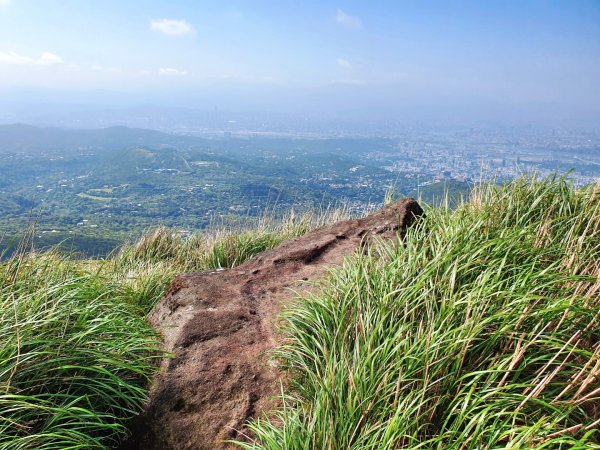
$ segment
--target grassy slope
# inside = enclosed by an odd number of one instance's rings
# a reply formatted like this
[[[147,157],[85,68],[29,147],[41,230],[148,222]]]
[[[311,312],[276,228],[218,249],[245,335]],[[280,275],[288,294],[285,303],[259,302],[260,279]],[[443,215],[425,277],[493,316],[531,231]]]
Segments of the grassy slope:
[[[600,252],[600,196],[591,189],[576,192],[560,179],[537,183],[522,179],[509,186],[474,192],[471,202],[455,211],[431,209],[419,228],[411,230],[404,245],[383,245],[376,253],[356,257],[334,273],[321,294],[302,301],[285,314],[283,331],[288,338],[278,357],[295,379],[279,421],[254,423],[259,440],[249,448],[279,449],[492,448],[600,448],[597,428],[600,417],[600,345],[598,279]],[[0,266],[0,449],[104,448],[113,446],[123,433],[125,420],[136,413],[146,398],[145,383],[153,372],[159,341],[143,319],[174,274],[198,269],[232,266],[295,235],[339,216],[290,217],[279,225],[262,221],[253,231],[221,230],[183,240],[160,228],[106,261],[73,262],[58,254],[31,255],[25,252]]]
[[[489,187],[473,192],[470,202],[453,211],[430,209],[420,227],[411,230],[403,245],[384,245],[375,253],[356,256],[332,274],[321,293],[300,301],[284,314],[283,329],[287,344],[277,354],[282,365],[289,371],[293,382],[285,398],[286,405],[275,421],[259,420],[253,425],[258,441],[243,447],[257,449],[484,449],[501,448],[600,449],[600,187],[576,191],[562,180],[535,181],[523,178],[505,187]]]
[[[250,230],[217,229],[182,240],[163,228],[150,233],[137,243],[126,247],[108,261],[72,261],[56,252],[32,254],[21,249],[15,257],[0,265],[0,450],[37,449],[101,449],[114,447],[125,432],[125,421],[140,410],[146,398],[147,382],[155,370],[154,360],[161,355],[159,338],[145,321],[146,314],[159,298],[174,275],[185,271],[234,266],[258,253],[277,245],[283,240],[303,233],[324,223],[337,220],[345,214],[339,210],[321,214],[291,215],[277,224],[263,219]]]

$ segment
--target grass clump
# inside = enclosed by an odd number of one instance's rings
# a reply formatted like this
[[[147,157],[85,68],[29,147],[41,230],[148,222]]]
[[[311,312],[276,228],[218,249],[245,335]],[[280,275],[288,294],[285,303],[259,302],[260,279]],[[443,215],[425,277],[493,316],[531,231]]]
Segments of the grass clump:
[[[64,257],[54,253],[29,255],[13,259],[0,266],[0,450],[105,448],[114,444],[125,431],[124,420],[140,410],[146,398],[145,385],[155,369],[154,359],[162,355],[158,348],[160,341],[136,307],[114,297],[111,287],[104,284],[102,277],[82,270]]]
[[[328,278],[321,293],[300,300],[284,314],[282,329],[286,341],[276,355],[290,374],[291,387],[276,418],[254,421],[255,442],[238,444],[246,449],[492,449],[497,448],[600,449],[600,189],[592,187],[577,191],[563,179],[540,180],[523,178],[503,186],[483,186],[473,192],[470,201],[453,210],[429,208],[418,226],[411,229],[403,243],[383,244],[373,253],[355,256]]]

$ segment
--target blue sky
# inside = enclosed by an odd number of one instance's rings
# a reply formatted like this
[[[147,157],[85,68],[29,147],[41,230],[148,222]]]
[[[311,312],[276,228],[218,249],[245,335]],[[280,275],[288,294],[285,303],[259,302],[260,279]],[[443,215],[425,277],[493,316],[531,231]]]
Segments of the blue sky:
[[[333,109],[363,109],[392,107],[394,102],[435,106],[437,100],[463,106],[492,104],[513,107],[551,104],[580,111],[597,110],[600,93],[600,1],[366,1],[360,2],[298,1],[226,1],[0,0],[0,90],[31,88],[76,91],[109,90],[156,98],[219,95],[231,104],[236,97],[243,107],[275,108],[295,104],[318,109],[322,101]]]

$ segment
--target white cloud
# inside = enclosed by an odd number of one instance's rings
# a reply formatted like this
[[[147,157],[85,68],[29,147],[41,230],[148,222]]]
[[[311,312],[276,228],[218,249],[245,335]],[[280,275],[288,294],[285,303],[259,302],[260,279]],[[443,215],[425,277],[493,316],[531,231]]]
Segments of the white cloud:
[[[161,68],[159,69],[159,73],[160,75],[171,76],[184,76],[188,74],[188,73],[189,72],[180,70],[173,68]]]
[[[63,64],[64,62],[62,58],[55,54],[50,52],[45,52],[41,54],[39,58],[33,58],[15,53],[16,52],[8,52],[0,51],[0,64],[25,65],[43,65],[48,66],[52,65]]]
[[[348,69],[352,67],[351,63],[347,60],[343,58],[338,58],[337,61],[338,65],[343,68]]]
[[[38,64],[45,65],[50,65],[63,64],[64,62],[62,58],[55,54],[50,52],[44,52],[41,56],[37,61]]]
[[[34,63],[31,58],[18,54],[14,52],[6,52],[0,51],[0,63],[7,64],[13,64],[17,65]]]
[[[174,36],[181,36],[189,34],[193,34],[195,31],[191,24],[184,20],[160,19],[162,20],[152,20],[150,23],[150,29],[167,35]]]
[[[362,22],[358,17],[349,15],[342,10],[341,9],[337,9],[335,20],[339,23],[348,27],[358,29],[362,28]]]

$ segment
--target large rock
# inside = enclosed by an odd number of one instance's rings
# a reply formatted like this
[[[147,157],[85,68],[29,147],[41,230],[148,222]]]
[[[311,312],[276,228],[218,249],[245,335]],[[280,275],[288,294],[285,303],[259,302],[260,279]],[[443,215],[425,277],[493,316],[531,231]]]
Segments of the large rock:
[[[402,199],[365,218],[340,222],[291,240],[233,269],[209,271],[182,275],[174,279],[167,293],[151,313],[150,320],[164,336],[166,349],[175,356],[162,362],[162,369],[153,384],[149,405],[132,428],[133,436],[122,448],[152,450],[181,449],[223,449],[232,447],[223,440],[243,438],[248,431],[243,427],[247,420],[276,407],[276,397],[281,388],[282,376],[275,365],[269,362],[268,353],[277,343],[274,321],[283,304],[296,292],[309,289],[327,268],[340,264],[345,256],[351,254],[374,236],[389,239],[404,235],[405,231],[423,211],[413,199]]]

